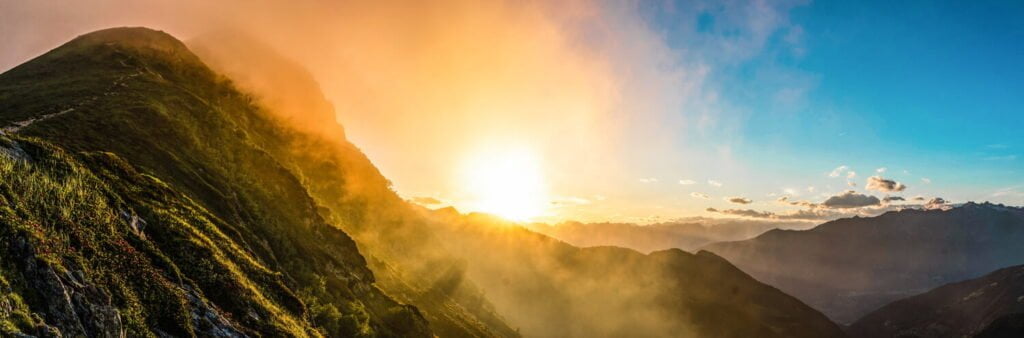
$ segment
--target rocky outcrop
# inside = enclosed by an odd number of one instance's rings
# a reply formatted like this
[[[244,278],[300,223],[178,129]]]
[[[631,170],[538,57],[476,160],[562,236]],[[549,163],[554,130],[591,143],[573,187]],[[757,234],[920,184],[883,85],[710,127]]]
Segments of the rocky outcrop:
[[[46,305],[43,312],[45,324],[39,334],[44,336],[53,334],[74,337],[80,336],[99,337],[124,337],[119,311],[111,304],[111,297],[106,291],[88,282],[81,270],[69,270],[55,266],[46,260],[39,258],[32,244],[26,237],[20,236],[8,244],[8,253],[16,263],[23,279],[38,301]]]

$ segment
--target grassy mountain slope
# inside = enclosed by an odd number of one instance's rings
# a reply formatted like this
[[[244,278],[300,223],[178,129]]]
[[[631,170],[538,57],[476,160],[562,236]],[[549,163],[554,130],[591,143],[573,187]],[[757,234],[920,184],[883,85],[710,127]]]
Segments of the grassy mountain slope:
[[[212,319],[244,334],[302,336],[326,334],[337,336],[430,336],[426,323],[416,309],[393,301],[373,285],[374,278],[351,238],[318,215],[318,208],[295,175],[254,141],[252,135],[275,129],[276,123],[260,112],[250,99],[208,69],[177,40],[163,33],[139,28],[106,30],[88,34],[0,75],[0,125],[20,127],[7,130],[6,153],[28,156],[5,156],[3,162],[12,169],[0,184],[5,190],[3,229],[5,278],[23,304],[42,318],[20,322],[19,331],[50,325],[73,335],[87,322],[98,313],[121,316],[123,328],[131,337],[166,333],[177,335],[204,335],[208,326],[196,314],[213,313]],[[103,311],[72,311],[77,307],[94,308],[106,305]],[[80,306],[77,295],[85,295],[86,302]],[[108,206],[87,212],[91,205]],[[81,283],[84,291],[69,291]],[[45,281],[45,288],[32,287]]]
[[[998,270],[978,278],[945,285],[922,294],[896,301],[870,313],[850,326],[849,331],[853,337],[965,337],[978,335],[984,331],[986,335],[994,335],[1011,331],[1013,318],[1024,315],[1024,266],[1016,266]],[[1024,332],[1019,324],[1015,332],[1019,334]]]
[[[799,301],[754,280],[717,256],[670,251],[645,255],[624,248],[581,249],[493,219],[442,212],[427,212],[402,201],[368,159],[337,130],[317,131],[289,127],[288,114],[264,109],[274,101],[258,102],[209,69],[181,43],[164,33],[138,28],[92,32],[0,76],[0,124],[6,134],[0,143],[0,197],[0,329],[12,332],[100,335],[261,336],[519,336],[618,336],[827,337],[843,335],[839,327]]]
[[[1003,267],[1024,263],[1024,210],[996,205],[970,203],[950,210],[907,210],[886,213],[872,218],[852,218],[833,221],[805,231],[790,231],[774,230],[750,240],[715,244],[704,248],[722,256],[759,280],[774,286],[801,299],[839,322],[848,323],[889,302],[928,290],[943,284],[976,277]]]

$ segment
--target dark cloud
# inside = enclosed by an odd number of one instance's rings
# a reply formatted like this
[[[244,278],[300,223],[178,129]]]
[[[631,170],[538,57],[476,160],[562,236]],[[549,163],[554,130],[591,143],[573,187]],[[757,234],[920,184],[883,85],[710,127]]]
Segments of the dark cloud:
[[[905,199],[903,197],[899,196],[887,196],[883,198],[883,202],[890,203],[888,202],[899,201],[905,201]]]
[[[867,182],[866,189],[879,191],[886,192],[898,192],[902,191],[906,189],[905,185],[899,182],[892,180],[883,178],[879,176],[873,176],[868,178]]]
[[[946,206],[949,202],[944,199],[940,197],[935,197],[931,199],[924,205],[925,210],[926,209],[938,209],[946,207]]]
[[[752,200],[742,197],[729,197],[731,198],[727,198],[727,201],[738,204],[749,204],[753,202]]]
[[[881,202],[877,197],[868,195],[860,194],[852,190],[849,190],[838,195],[830,197],[821,204],[822,205],[829,208],[856,208],[868,206],[875,206],[880,204]]]
[[[926,199],[924,197],[920,196],[917,196],[912,199],[915,201],[925,201]]]

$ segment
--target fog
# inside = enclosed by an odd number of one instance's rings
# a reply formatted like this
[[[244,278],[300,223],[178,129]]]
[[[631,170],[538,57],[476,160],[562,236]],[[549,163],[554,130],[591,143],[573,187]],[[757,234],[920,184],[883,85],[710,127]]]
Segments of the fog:
[[[683,118],[681,114],[661,114],[689,98],[693,87],[703,79],[702,69],[682,67],[674,62],[674,53],[639,17],[637,3],[602,3],[586,1],[499,1],[485,2],[449,0],[425,2],[391,1],[116,1],[40,2],[20,3],[4,0],[0,12],[0,43],[9,49],[0,58],[0,69],[6,69],[54,47],[76,35],[112,26],[145,26],[166,31],[187,42],[217,32],[216,38],[226,43],[239,39],[254,39],[269,46],[313,73],[349,135],[406,196],[441,194],[457,202],[466,198],[465,184],[451,164],[465,161],[476,149],[527,148],[541,156],[551,195],[577,194],[588,196],[619,189],[614,184],[634,175],[626,164],[642,157],[657,157],[666,152]]]

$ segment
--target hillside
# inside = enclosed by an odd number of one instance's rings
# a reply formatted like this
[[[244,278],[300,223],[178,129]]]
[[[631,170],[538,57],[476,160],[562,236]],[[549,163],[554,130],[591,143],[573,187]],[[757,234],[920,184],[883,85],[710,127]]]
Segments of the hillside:
[[[51,336],[265,336],[408,337],[519,336],[629,336],[816,337],[843,336],[840,328],[798,300],[754,280],[714,254],[667,251],[647,255],[619,248],[581,249],[494,219],[444,212],[426,212],[401,200],[364,154],[345,139],[340,127],[313,130],[291,122],[302,111],[281,111],[273,97],[255,98],[237,88],[259,91],[259,77],[234,83],[212,70],[184,44],[164,33],[142,28],[120,28],[89,33],[5,73],[0,78],[0,225],[0,333]],[[289,79],[310,80],[287,71]],[[324,107],[315,102],[297,107]]]
[[[709,245],[705,249],[719,254],[759,280],[797,297],[841,323],[850,323],[872,310],[898,299],[923,292],[943,284],[976,277],[1003,267],[1024,263],[1024,210],[996,205],[969,203],[950,210],[907,210],[886,213],[872,218],[852,218],[833,221],[805,231],[774,230],[750,240]]]
[[[694,254],[675,249],[642,254],[634,250],[614,247],[578,248],[554,239],[484,215],[460,216],[449,208],[431,212],[432,227],[446,240],[447,248],[466,260],[465,275],[481,284],[497,309],[527,336],[588,337],[656,337],[677,336],[708,337],[840,337],[844,334],[821,314],[794,298],[755,280],[718,256],[704,251]]]
[[[16,304],[11,316],[3,312],[4,331],[37,332],[58,330],[68,336],[103,336],[121,331],[129,336],[175,335],[354,336],[432,336],[425,320],[415,308],[397,303],[374,286],[374,277],[351,238],[321,217],[298,177],[256,143],[253,134],[271,134],[276,125],[228,82],[209,70],[182,43],[165,33],[136,28],[106,30],[88,34],[0,75],[0,124],[5,126],[3,169],[0,238],[7,303]]]
[[[1016,266],[999,270],[978,278],[945,285],[925,293],[894,302],[870,313],[850,326],[848,332],[855,337],[955,337],[988,336],[1020,337],[1024,332],[1020,319],[1024,314],[1024,266]]]

